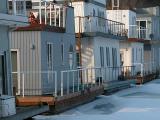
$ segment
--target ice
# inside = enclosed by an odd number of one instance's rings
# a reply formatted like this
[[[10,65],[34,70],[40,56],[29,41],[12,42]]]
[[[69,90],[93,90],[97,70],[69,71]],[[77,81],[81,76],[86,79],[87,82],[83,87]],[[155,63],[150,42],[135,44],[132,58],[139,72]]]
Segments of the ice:
[[[139,86],[135,86],[132,88],[126,89],[116,93],[114,95],[108,96],[98,96],[96,100],[92,102],[67,111],[59,115],[49,116],[38,116],[34,117],[34,119],[39,120],[160,120],[160,79],[158,79],[147,84]]]

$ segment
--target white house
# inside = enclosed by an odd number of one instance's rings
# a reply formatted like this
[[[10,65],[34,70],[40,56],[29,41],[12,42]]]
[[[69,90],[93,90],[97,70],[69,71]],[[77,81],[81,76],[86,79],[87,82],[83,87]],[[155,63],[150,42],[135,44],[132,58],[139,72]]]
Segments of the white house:
[[[144,49],[144,61],[146,72],[151,72],[157,70],[155,69],[159,69],[160,63],[160,8],[158,5],[157,7],[153,7],[147,8],[136,9],[137,13],[137,19],[138,33],[138,37],[143,39],[145,40]]]
[[[11,65],[10,58],[9,41],[9,31],[14,29],[17,26],[23,26],[28,24],[28,20],[25,13],[26,13],[25,8],[25,2],[23,1],[14,1],[12,2],[13,8],[12,6],[12,11],[8,11],[8,0],[2,0],[0,6],[0,95],[12,95],[13,90],[12,87],[12,77],[10,73],[11,73]]]
[[[10,43],[11,54],[13,66],[12,65],[14,80],[14,86],[13,86],[16,90],[16,95],[44,95],[48,94],[49,95],[53,95],[57,96],[58,92],[61,88],[61,76],[60,71],[68,70],[72,69],[76,69],[75,39],[74,20],[74,11],[72,7],[54,4],[50,2],[45,2],[46,6],[44,8],[44,1],[41,2],[42,6],[38,8],[33,7],[33,9],[30,9],[30,25],[28,26],[18,28],[14,31],[10,33]],[[63,86],[65,90],[67,86],[67,82],[71,82],[69,87],[72,87],[71,80],[67,81],[65,76],[64,84]],[[75,79],[75,84],[77,83]]]
[[[141,39],[138,38],[138,34],[137,27],[138,29],[136,22],[136,11],[132,10],[107,10],[108,19],[109,19],[124,23],[125,25],[126,32],[128,36],[128,39],[126,40],[120,41],[120,53],[121,65],[126,66],[135,66],[136,68],[134,69],[135,73],[141,71],[142,63],[143,65],[144,60],[143,55],[144,57],[144,45]]]
[[[73,8],[74,6],[75,24],[75,28],[77,40],[77,56],[79,56],[78,65],[82,67],[100,67],[104,68],[115,67],[120,66],[120,51],[119,40],[121,40],[126,39],[126,35],[123,30],[125,29],[125,25],[124,24],[119,22],[113,21],[107,19],[106,8],[106,0],[100,0],[102,1],[97,0],[89,1],[82,0],[80,1],[73,1],[72,4]],[[107,73],[104,79],[105,80],[113,80],[110,78],[106,78],[109,77],[109,73]],[[112,72],[114,73],[114,69]]]

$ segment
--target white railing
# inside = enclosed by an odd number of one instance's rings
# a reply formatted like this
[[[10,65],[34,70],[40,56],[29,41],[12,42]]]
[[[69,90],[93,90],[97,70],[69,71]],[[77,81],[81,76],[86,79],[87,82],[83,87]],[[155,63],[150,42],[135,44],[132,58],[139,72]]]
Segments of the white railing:
[[[149,30],[150,29],[139,26],[135,25],[129,25],[128,34],[128,38],[137,38],[150,40],[151,38],[150,37]]]
[[[112,35],[121,36],[125,36],[127,35],[125,29],[125,24],[118,22],[106,19],[101,17],[95,16],[87,16],[83,17],[79,16],[76,16],[75,19],[75,29],[76,33],[93,32],[97,32],[106,33]]]
[[[66,7],[62,5],[58,5],[53,2],[53,0],[43,1],[45,0],[40,0],[39,5],[39,10],[35,12],[38,12],[39,17],[37,19],[39,20],[40,24],[51,25],[49,26],[63,27],[63,28],[65,27],[66,11]]]
[[[83,91],[83,90],[97,86],[101,86],[103,82],[102,77],[102,73],[101,68],[83,68],[81,69],[82,68],[75,70],[71,70],[61,71],[61,87],[60,85],[61,89],[61,96],[65,95],[64,94],[68,94],[76,92]],[[64,92],[65,90],[65,93]]]
[[[15,91],[17,95],[23,96],[23,97],[27,95],[39,95],[52,94],[53,96],[57,96],[57,72],[55,71],[27,71],[23,72],[12,72],[13,80],[13,86],[16,87]]]

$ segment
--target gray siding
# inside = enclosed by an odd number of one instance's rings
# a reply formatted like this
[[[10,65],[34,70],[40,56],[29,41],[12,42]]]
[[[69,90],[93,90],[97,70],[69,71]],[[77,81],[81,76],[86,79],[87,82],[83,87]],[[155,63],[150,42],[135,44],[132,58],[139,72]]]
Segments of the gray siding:
[[[41,90],[37,90],[40,89],[41,89],[41,74],[37,73],[37,72],[41,71],[41,52],[40,37],[40,33],[38,30],[37,32],[33,31],[23,31],[19,32],[10,32],[10,49],[17,49],[19,52],[20,68],[20,72],[24,72],[25,78],[25,85],[26,89],[25,94],[31,94],[31,92],[37,94],[41,94]],[[32,88],[36,89],[33,91],[27,91],[28,88],[32,89]],[[21,85],[22,83],[22,73],[20,81],[21,79]],[[31,47],[35,46],[35,48],[34,49]]]
[[[1,0],[0,7],[0,13],[7,13],[8,9],[7,5],[8,7],[8,0]]]
[[[11,76],[10,72],[11,73],[10,59],[9,44],[8,31],[8,27],[6,26],[1,26],[0,24],[0,52],[4,53],[5,51],[6,57],[6,73],[7,71],[6,76],[6,82],[5,80],[6,84],[5,88],[6,86],[6,92],[8,93],[5,93],[11,95],[12,93],[12,89]]]
[[[47,43],[53,43],[53,62],[53,70],[58,72],[58,88],[60,88],[60,71],[67,70],[69,70],[69,48],[71,44],[74,48],[74,56],[73,69],[76,69],[76,59],[75,54],[76,56],[75,47],[75,36],[74,34],[70,34],[64,33],[65,34],[60,33],[46,32],[42,32],[41,36],[41,40],[42,44],[41,43],[42,50],[41,48],[42,57],[41,55],[42,69],[43,71],[47,71],[48,70],[47,65]],[[61,54],[62,56],[61,50],[61,46],[62,42],[64,45],[64,64],[62,63]],[[45,80],[47,80],[46,76],[43,82],[43,86],[45,87],[50,85],[50,83]],[[66,87],[66,80],[64,80],[64,87]],[[69,82],[72,83],[72,81]],[[54,84],[51,85],[54,86]]]

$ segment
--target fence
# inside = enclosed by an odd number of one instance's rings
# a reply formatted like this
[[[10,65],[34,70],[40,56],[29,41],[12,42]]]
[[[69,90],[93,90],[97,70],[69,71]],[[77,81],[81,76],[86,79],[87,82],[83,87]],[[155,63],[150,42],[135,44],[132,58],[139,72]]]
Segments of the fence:
[[[97,32],[106,33],[111,35],[122,36],[127,36],[127,32],[125,28],[125,24],[118,22],[106,19],[101,17],[95,16],[87,16],[83,17],[79,16],[76,16],[75,19],[75,24],[76,28],[75,29],[76,33],[81,32],[79,33],[88,32]]]
[[[136,66],[122,66],[118,67],[112,67],[102,68],[102,75],[105,82],[112,81],[122,80],[131,79],[135,77],[136,76],[135,67]]]
[[[130,38],[134,38],[147,39],[148,40],[152,38],[150,38],[149,29],[147,28],[135,25],[130,25],[128,31],[128,37]]]
[[[14,90],[16,94],[24,97],[25,96],[47,95],[60,96],[68,95],[68,94],[86,90],[93,87],[102,86],[104,82],[105,83],[110,81],[114,81],[121,80],[121,81],[129,79],[135,79],[137,75],[145,75],[145,71],[148,70],[143,66],[136,64],[138,65],[132,66],[127,66],[113,67],[99,68],[101,67],[93,68],[80,68],[75,70],[71,70],[59,71],[60,72],[54,71],[44,71],[21,72],[14,72],[12,73],[13,79],[13,84]]]
[[[38,71],[34,71],[30,72],[26,71],[27,72],[12,72],[13,79],[13,83],[14,93],[15,91],[16,95],[20,95],[24,97],[24,96],[29,95],[41,95],[52,94],[53,96],[57,96],[57,72],[55,71],[44,71],[42,72]]]
[[[102,81],[101,77],[102,75],[101,68],[88,68],[80,69],[82,68],[75,70],[73,70],[61,71],[61,96],[63,96],[65,94],[73,93],[77,91],[78,92],[82,90],[82,91],[86,89],[91,88],[98,85],[99,86],[101,86],[103,81]],[[66,77],[66,83],[64,80]],[[64,93],[65,90],[66,92]],[[65,89],[66,87],[66,90]]]

